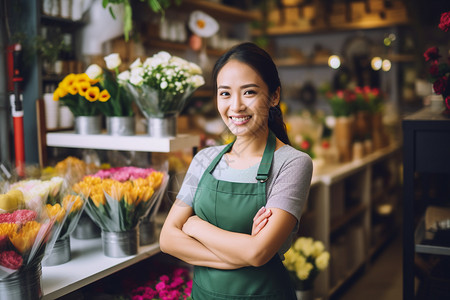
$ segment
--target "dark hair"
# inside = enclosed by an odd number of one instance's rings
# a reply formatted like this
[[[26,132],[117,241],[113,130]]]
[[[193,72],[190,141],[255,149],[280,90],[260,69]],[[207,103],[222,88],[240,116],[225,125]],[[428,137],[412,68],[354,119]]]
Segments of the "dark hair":
[[[268,87],[269,97],[273,95],[279,87],[281,92],[281,84],[276,66],[271,57],[267,52],[253,43],[246,42],[237,45],[233,47],[219,58],[216,63],[213,70],[213,79],[214,89],[217,94],[217,77],[219,72],[225,64],[234,59],[246,64],[253,68],[261,77]],[[285,144],[290,144],[285,125],[279,105],[270,108],[269,111],[268,125],[270,130]]]

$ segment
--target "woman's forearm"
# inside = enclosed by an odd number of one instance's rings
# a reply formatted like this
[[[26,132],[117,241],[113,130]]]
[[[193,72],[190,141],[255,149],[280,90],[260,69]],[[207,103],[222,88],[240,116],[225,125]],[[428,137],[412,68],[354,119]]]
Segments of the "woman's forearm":
[[[162,252],[172,255],[186,262],[194,265],[203,266],[221,269],[235,269],[243,266],[226,262],[221,259],[197,240],[189,236],[182,231],[183,225],[186,221],[193,213],[192,209],[178,200],[177,200],[171,209],[163,225],[160,236],[160,247]]]
[[[224,261],[197,240],[187,235],[180,230],[173,228],[169,230],[167,228],[164,233],[164,237],[160,239],[160,246],[162,252],[169,254],[193,265],[202,266],[220,269],[236,269],[241,267],[244,265],[239,265]]]
[[[295,226],[296,220],[293,216],[286,212],[276,209],[273,214],[269,219],[267,225],[256,235],[243,234],[224,230],[217,227],[195,216],[190,218],[183,227],[183,232],[194,238],[204,245],[222,260],[232,264],[252,266],[259,266],[264,264],[270,260],[276,253]]]

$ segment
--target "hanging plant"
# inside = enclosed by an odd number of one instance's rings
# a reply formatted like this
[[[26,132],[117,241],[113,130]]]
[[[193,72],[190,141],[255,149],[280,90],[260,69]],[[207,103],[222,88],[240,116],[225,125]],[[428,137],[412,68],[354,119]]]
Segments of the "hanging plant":
[[[112,17],[116,20],[116,17],[113,11],[111,6],[108,7],[109,4],[124,4],[124,30],[125,40],[128,41],[130,32],[132,31],[133,24],[132,23],[132,12],[131,1],[138,1],[136,0],[102,0],[102,4],[103,8],[108,9]],[[157,13],[161,13],[161,14],[164,19],[164,14],[166,9],[174,2],[176,5],[180,5],[182,0],[138,0],[142,2],[147,2],[148,6],[152,9],[153,12]]]

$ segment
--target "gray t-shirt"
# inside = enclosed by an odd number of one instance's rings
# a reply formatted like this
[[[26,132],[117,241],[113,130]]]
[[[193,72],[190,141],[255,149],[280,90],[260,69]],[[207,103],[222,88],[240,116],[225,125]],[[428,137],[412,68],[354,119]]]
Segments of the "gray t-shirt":
[[[293,215],[297,220],[297,224],[289,237],[278,252],[282,258],[284,253],[289,249],[293,238],[298,230],[298,226],[303,208],[308,196],[313,168],[311,158],[306,154],[288,145],[285,145],[274,152],[272,165],[266,186],[267,194],[267,199],[266,208],[279,208]],[[223,145],[203,149],[196,154],[191,163],[185,177],[179,192],[177,198],[192,207],[193,199],[195,195],[198,184],[205,170],[216,156],[222,151],[225,146]],[[226,181],[249,183],[256,183],[256,178],[259,163],[246,169],[234,169],[229,166],[224,155],[214,170],[212,174],[216,179]]]

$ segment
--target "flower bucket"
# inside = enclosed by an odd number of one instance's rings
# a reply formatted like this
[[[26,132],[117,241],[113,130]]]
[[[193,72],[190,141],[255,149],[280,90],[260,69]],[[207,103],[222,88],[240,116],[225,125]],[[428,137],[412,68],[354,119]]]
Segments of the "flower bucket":
[[[126,136],[135,135],[135,121],[133,116],[108,116],[110,117],[106,117],[106,125],[107,133],[108,135],[119,136]]]
[[[177,133],[177,117],[178,116],[174,115],[173,116],[163,117],[164,118],[149,117],[148,120],[148,135],[152,137],[175,137]]]
[[[11,300],[30,300],[39,299],[42,297],[41,282],[40,283],[42,269],[40,264],[38,264],[14,273],[7,277],[0,280],[0,299]]]
[[[314,300],[314,293],[312,289],[308,290],[296,290],[296,292],[297,300]]]
[[[100,134],[101,132],[102,127],[101,116],[99,115],[97,116],[76,116],[75,119],[75,132],[78,134],[86,135],[95,134]]]
[[[129,231],[117,232],[110,232],[102,230],[101,234],[102,238],[103,251],[106,256],[111,257],[119,258],[137,254],[139,246],[139,231],[137,226],[136,228]]]
[[[149,220],[148,218],[144,218],[139,225],[139,242],[140,246],[148,245],[152,243],[156,242],[157,238],[156,237],[156,224],[154,220]]]
[[[87,214],[88,213],[83,212],[76,226],[71,235],[73,237],[77,239],[89,239],[100,238],[101,236],[101,230],[98,226]]]
[[[63,264],[71,260],[71,256],[70,243],[70,239],[71,238],[67,237],[65,238],[56,240],[56,241],[50,254],[43,262],[43,266],[53,266]]]

